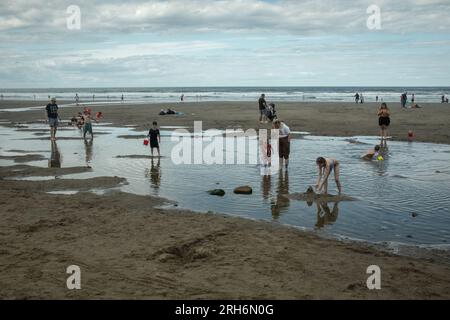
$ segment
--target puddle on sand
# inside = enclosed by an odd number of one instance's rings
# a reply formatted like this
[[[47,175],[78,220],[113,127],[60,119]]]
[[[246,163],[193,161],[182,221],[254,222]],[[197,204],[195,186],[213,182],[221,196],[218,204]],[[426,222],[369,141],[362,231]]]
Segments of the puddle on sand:
[[[0,134],[10,134],[16,139],[1,139],[0,154],[7,154],[2,150],[47,150],[44,154],[49,160],[30,163],[31,165],[73,167],[88,165],[94,168],[92,172],[60,176],[64,178],[89,178],[99,176],[117,176],[126,178],[129,184],[121,186],[120,190],[137,194],[161,196],[178,202],[179,207],[205,212],[210,211],[230,214],[253,219],[272,220],[310,230],[315,230],[320,234],[360,239],[372,242],[385,242],[430,245],[450,244],[450,158],[448,145],[389,141],[389,157],[384,162],[365,162],[359,158],[370,146],[379,142],[376,137],[352,137],[362,143],[349,143],[348,138],[307,136],[292,140],[290,170],[271,176],[261,176],[259,165],[175,165],[170,158],[171,148],[175,143],[170,141],[170,131],[161,128],[162,138],[162,159],[133,159],[116,157],[127,155],[150,155],[149,148],[143,146],[141,139],[121,139],[116,137],[123,135],[147,134],[128,128],[118,128],[94,125],[94,132],[105,131],[112,134],[95,136],[94,141],[72,140],[61,140],[52,146],[51,141],[29,140],[33,133],[0,127]],[[309,203],[287,199],[284,195],[304,191],[316,182],[315,158],[320,155],[338,158],[341,162],[341,180],[345,194],[359,199],[359,201],[334,203]],[[253,189],[252,196],[241,196],[233,194],[233,188],[249,184]],[[80,131],[76,129],[58,132],[59,137],[80,137]],[[223,197],[209,196],[206,191],[219,188],[224,189],[227,194]],[[334,182],[330,180],[330,193],[334,193]],[[45,125],[29,125],[33,128],[45,128]]]

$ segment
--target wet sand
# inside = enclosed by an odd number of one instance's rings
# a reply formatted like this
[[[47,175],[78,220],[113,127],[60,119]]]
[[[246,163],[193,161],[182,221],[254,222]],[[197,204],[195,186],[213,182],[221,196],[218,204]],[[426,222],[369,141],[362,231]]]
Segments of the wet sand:
[[[116,125],[136,125],[138,130],[149,129],[153,120],[157,120],[161,126],[185,126],[192,127],[195,120],[202,120],[204,129],[216,128],[220,129],[240,127],[244,129],[259,127],[257,102],[202,102],[200,103],[180,103],[146,104],[134,105],[130,104],[98,105],[92,107],[94,111],[102,111],[104,115],[103,122],[110,122]],[[296,103],[277,103],[277,110],[280,119],[285,120],[293,131],[306,131],[317,135],[336,136],[379,135],[377,112],[379,104],[374,103],[358,104],[342,102],[324,103],[300,102]],[[410,129],[414,131],[416,141],[443,143],[450,143],[450,106],[446,104],[420,104],[424,108],[403,110],[399,103],[388,103],[392,114],[389,134],[396,140],[407,140],[407,134]],[[26,113],[18,112],[0,112],[0,119],[6,119],[16,122],[36,121],[38,119],[44,120],[44,110],[35,110]],[[26,101],[0,101],[0,109],[38,106],[46,102]],[[68,120],[83,107],[62,107],[61,117]],[[170,108],[185,114],[181,116],[172,115],[158,116],[159,110]]]
[[[29,298],[46,299],[106,299],[318,299],[450,299],[450,261],[447,256],[435,260],[394,255],[363,243],[347,242],[321,238],[312,233],[269,223],[209,213],[203,214],[180,210],[161,209],[164,199],[116,192],[100,195],[84,192],[72,195],[48,194],[49,191],[77,190],[86,191],[94,189],[114,188],[125,181],[119,177],[102,177],[81,180],[64,178],[64,174],[88,171],[85,167],[57,169],[38,168],[22,165],[0,168],[0,298],[17,299]],[[255,105],[245,104],[223,104],[223,114],[217,114],[217,103],[199,116],[160,118],[161,125],[192,125],[192,121],[205,117],[207,123],[216,128],[241,125],[244,129],[254,123]],[[328,121],[332,120],[326,110],[340,114],[338,105],[320,107],[308,105],[280,104],[279,113],[291,114],[288,122],[294,130],[309,131],[319,134],[327,134],[328,126],[316,122],[316,128],[304,117],[306,108],[314,109],[315,117],[321,115]],[[109,106],[103,109],[105,121],[120,125],[136,124],[143,128],[152,121],[160,106],[135,106],[123,113],[124,106],[115,107]],[[439,113],[431,116],[439,130],[432,130],[432,124],[427,124],[429,142],[448,142],[448,112],[438,105],[430,105],[429,109],[405,111],[404,116],[418,117],[407,121],[425,122],[418,112]],[[82,274],[82,291],[70,291],[66,289],[66,267],[73,264],[80,266]],[[379,265],[382,271],[382,291],[369,291],[366,286],[366,268],[371,265]],[[43,118],[43,111],[0,113],[0,118],[20,122],[35,121]],[[13,181],[7,179],[16,176],[59,176],[49,181]],[[200,104],[176,105],[175,109],[184,112],[205,109]],[[372,117],[376,109],[374,105],[371,111],[360,109],[352,119],[360,118],[366,113]],[[345,134],[345,125],[334,124],[332,135]],[[75,109],[62,109],[61,116],[69,119]],[[347,106],[351,109],[370,108],[369,104],[361,106]],[[227,111],[248,108],[238,113],[239,117]],[[29,106],[28,101],[20,106]],[[402,110],[393,113],[400,115]]]
[[[121,298],[138,299],[382,299],[450,299],[450,265],[426,260],[391,255],[362,244],[341,242],[320,238],[313,234],[271,223],[259,222],[215,214],[202,214],[179,210],[163,210],[154,207],[163,204],[162,199],[116,192],[100,196],[90,193],[80,193],[73,195],[50,195],[43,191],[79,188],[74,182],[53,186],[54,181],[30,182],[0,180],[1,231],[0,270],[0,297],[11,299]],[[65,288],[65,269],[72,264],[80,266],[82,274],[82,291],[70,291]],[[382,268],[382,291],[369,291],[366,286],[366,268],[374,263]],[[112,186],[120,182],[101,178],[81,180],[84,189]]]

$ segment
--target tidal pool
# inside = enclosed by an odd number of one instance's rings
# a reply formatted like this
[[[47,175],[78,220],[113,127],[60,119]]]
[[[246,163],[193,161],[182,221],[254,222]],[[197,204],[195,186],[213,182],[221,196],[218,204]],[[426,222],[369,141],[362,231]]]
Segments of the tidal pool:
[[[150,149],[144,146],[142,139],[123,139],[118,136],[147,134],[128,128],[118,128],[104,125],[94,127],[94,132],[107,133],[95,137],[94,141],[86,142],[82,139],[60,140],[54,145],[49,140],[29,139],[37,137],[33,132],[0,126],[1,144],[0,155],[10,155],[19,154],[7,150],[25,150],[32,154],[43,154],[49,160],[29,162],[30,165],[71,167],[88,165],[93,168],[92,172],[57,177],[79,179],[100,176],[118,176],[126,178],[130,184],[120,186],[120,190],[142,195],[161,196],[178,202],[179,207],[203,212],[210,211],[229,214],[247,218],[268,220],[309,230],[314,230],[321,235],[345,237],[373,242],[387,242],[420,245],[440,245],[445,248],[450,241],[450,145],[426,143],[388,142],[389,156],[384,162],[367,162],[359,159],[363,153],[378,142],[377,137],[357,137],[347,138],[304,135],[292,140],[290,165],[288,170],[283,170],[271,176],[262,176],[259,165],[175,165],[171,158],[171,150],[176,143],[171,141],[172,131],[162,128],[162,159],[116,157],[131,155],[150,155]],[[319,155],[338,158],[341,163],[341,179],[344,194],[358,199],[358,201],[334,203],[309,203],[287,199],[284,195],[305,191],[308,186],[316,184],[315,158]],[[246,184],[253,188],[253,195],[234,195],[233,188]],[[82,135],[78,129],[59,131],[58,137],[78,138]],[[206,191],[221,188],[227,193],[224,197],[211,196]],[[41,124],[31,124],[28,129],[47,128]],[[336,193],[332,176],[329,187],[331,193]],[[0,160],[2,166],[15,164],[10,160]]]

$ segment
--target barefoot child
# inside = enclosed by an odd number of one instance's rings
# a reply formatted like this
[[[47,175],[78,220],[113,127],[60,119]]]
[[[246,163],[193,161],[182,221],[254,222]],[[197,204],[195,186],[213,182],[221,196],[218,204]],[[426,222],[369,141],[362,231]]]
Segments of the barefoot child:
[[[156,121],[153,122],[153,126],[149,131],[148,135],[150,142],[151,154],[153,157],[153,149],[156,148],[158,153],[158,157],[160,157],[160,150],[159,146],[160,142],[160,132]]]
[[[342,190],[339,178],[340,169],[338,160],[330,158],[319,157],[316,161],[318,168],[319,172],[318,179],[316,186],[317,192],[319,193],[323,190],[326,195],[328,191],[328,178],[332,171],[334,171],[335,181],[340,195]]]
[[[86,134],[89,132],[91,136],[91,139],[95,138],[94,137],[92,127],[92,119],[97,122],[98,122],[96,118],[93,119],[91,115],[91,110],[87,108],[84,111],[83,117],[84,123],[83,134],[83,138],[86,139]]]
[[[369,150],[363,157],[362,155],[362,159],[369,161],[370,161],[374,160],[381,161],[383,160],[383,156],[381,154],[381,149],[380,145],[376,145],[374,148],[374,149]]]

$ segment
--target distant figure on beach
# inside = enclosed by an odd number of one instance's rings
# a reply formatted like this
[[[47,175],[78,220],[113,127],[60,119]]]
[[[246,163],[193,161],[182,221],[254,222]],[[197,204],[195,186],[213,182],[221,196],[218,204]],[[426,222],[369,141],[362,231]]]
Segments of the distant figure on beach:
[[[94,122],[99,122],[94,118],[93,120],[91,113],[92,112],[91,109],[87,108],[86,107],[83,113],[84,128],[83,129],[83,137],[86,141],[86,135],[88,132],[91,136],[91,140],[93,140],[94,137],[92,125],[92,120],[96,121]]]
[[[259,107],[259,112],[260,114],[259,119],[260,123],[267,123],[267,118],[266,114],[267,104],[265,98],[265,94],[261,94],[261,96],[258,101]]]
[[[360,99],[360,103],[363,104],[364,104],[364,97],[362,93],[361,92]]]
[[[184,102],[184,95],[183,93],[180,97],[180,101],[183,102]]]
[[[93,94],[92,99],[92,101],[95,101],[95,94]]]
[[[415,99],[415,94],[412,94],[411,103],[412,107],[414,105]]]
[[[382,103],[378,111],[379,123],[380,128],[381,130],[380,134],[382,140],[385,140],[387,136],[387,128],[389,127],[390,123],[390,111],[386,103]]]
[[[380,101],[379,100],[378,94],[376,97],[376,102]]]
[[[318,168],[318,179],[316,185],[316,192],[319,193],[323,192],[324,194],[328,194],[328,179],[332,171],[334,171],[335,181],[340,195],[342,191],[340,180],[340,172],[339,161],[335,159],[330,158],[318,157],[316,161]]]
[[[273,128],[279,130],[279,149],[280,167],[284,166],[283,165],[283,159],[285,168],[287,168],[289,163],[290,149],[290,138],[291,140],[290,132],[290,128],[283,122],[278,119],[273,123]]]
[[[402,108],[406,108],[407,98],[407,92],[406,92],[402,94],[401,97],[401,102]]]
[[[51,98],[50,102],[46,107],[46,117],[51,129],[51,141],[56,141],[56,135],[58,124],[59,117],[58,112],[58,106],[56,103],[56,98]]]
[[[270,105],[269,103],[269,108],[267,110],[266,115],[269,121],[273,122],[274,121],[277,119],[277,114],[275,106],[275,104],[271,103]]]
[[[150,141],[151,154],[153,158],[153,149],[156,148],[158,153],[158,157],[160,157],[160,133],[157,122],[155,120],[152,125],[153,125],[151,129],[149,130],[148,137]]]
[[[358,105],[360,97],[359,93],[356,93],[354,97],[355,97],[355,103],[357,103]]]
[[[380,145],[376,145],[373,149],[370,150],[363,156],[362,157],[363,160],[372,161],[372,160],[379,161],[383,161],[384,159],[380,152],[381,152],[381,147]]]
[[[4,95],[2,93],[0,96],[1,100],[5,99],[4,98]]]
[[[121,97],[121,101],[123,104],[124,100],[124,95],[122,93]]]
[[[79,97],[77,92],[75,96],[75,100],[77,107],[79,104]]]

